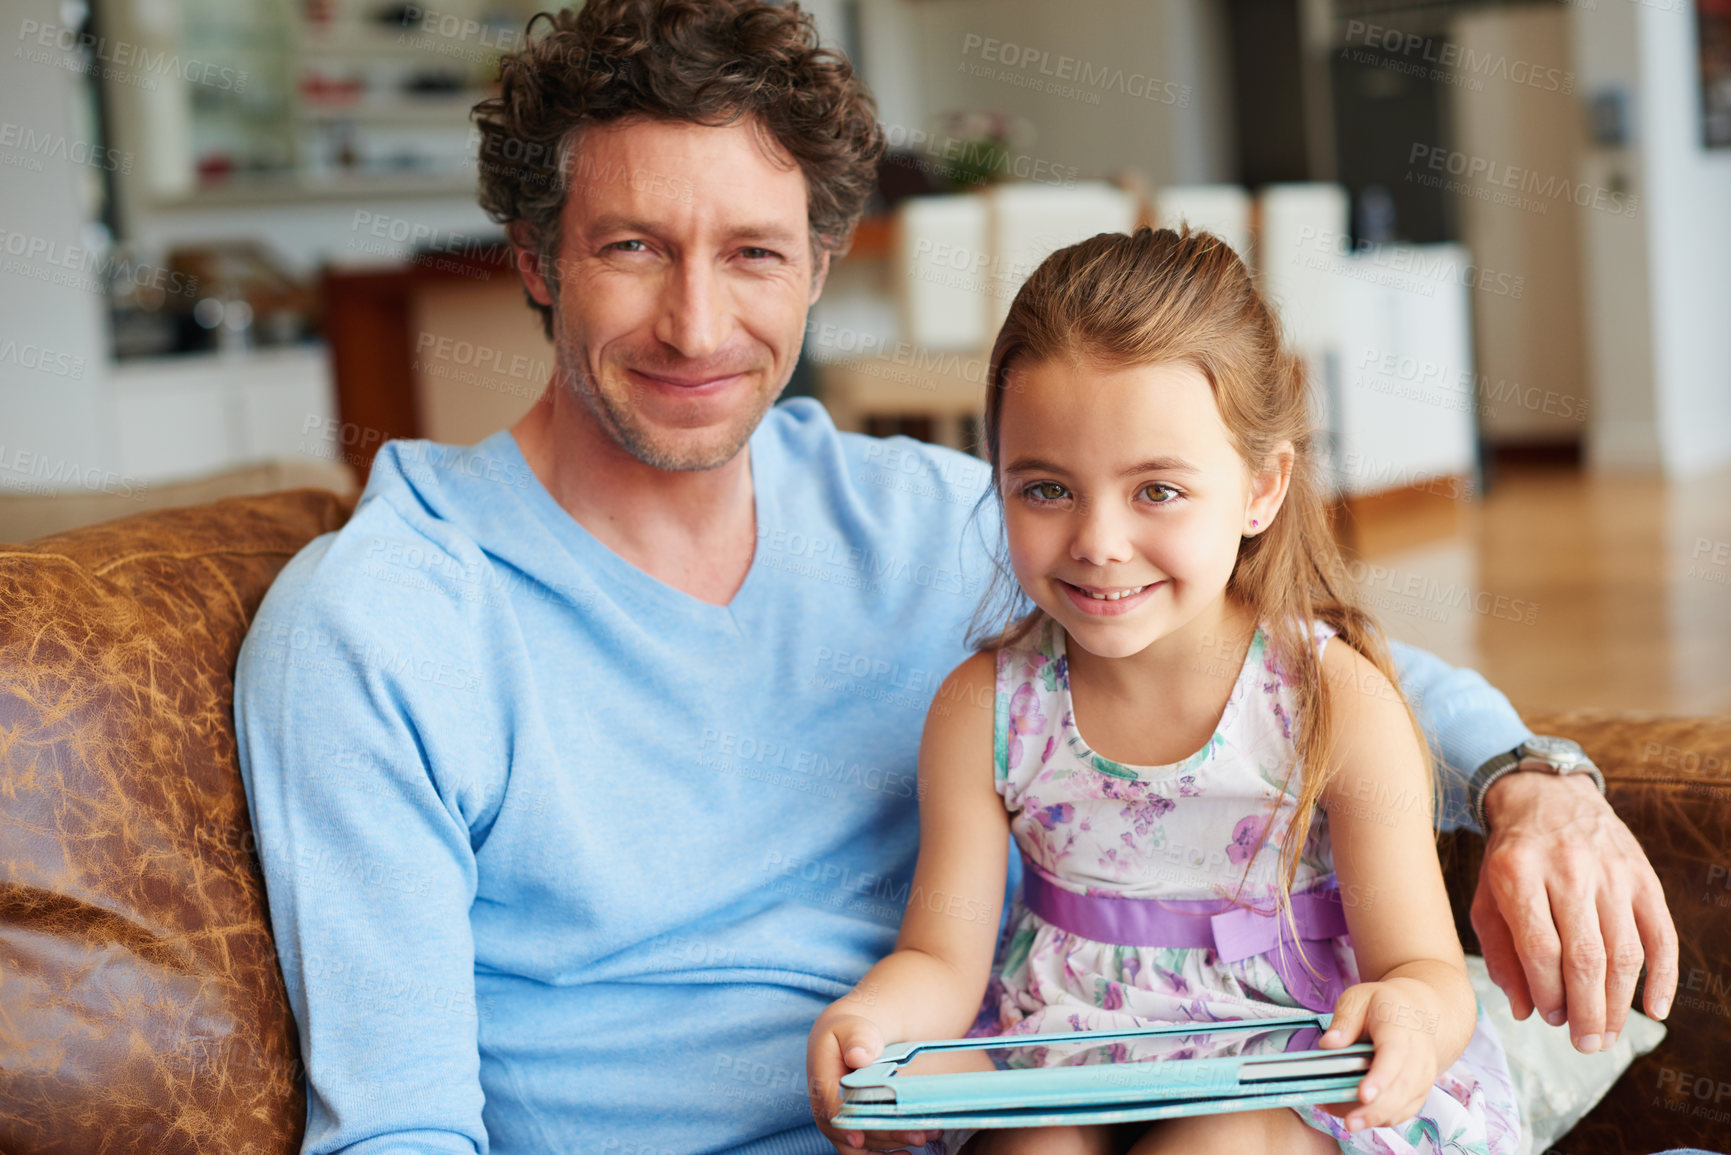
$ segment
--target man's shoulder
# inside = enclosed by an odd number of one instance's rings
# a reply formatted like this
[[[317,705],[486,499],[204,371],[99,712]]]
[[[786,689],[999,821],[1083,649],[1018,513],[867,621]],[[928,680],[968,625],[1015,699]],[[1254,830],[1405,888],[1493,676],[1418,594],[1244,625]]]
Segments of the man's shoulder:
[[[531,470],[518,452],[509,431],[501,431],[473,445],[454,445],[422,439],[389,440],[381,447],[372,464],[366,494],[392,495],[400,505],[404,500],[435,509],[444,500],[475,500],[468,490],[475,482],[488,483],[481,493],[487,497],[510,490],[525,490],[536,484]]]
[[[296,588],[341,602],[370,600],[381,591],[356,578],[371,578],[388,582],[399,592],[444,587],[479,562],[484,553],[462,528],[413,501],[404,501],[402,493],[369,488],[349,520],[340,529],[312,540],[285,568],[272,588]],[[427,582],[396,581],[380,576],[388,569],[412,570],[427,575]]]
[[[249,630],[246,658],[298,658],[308,668],[386,649],[466,651],[474,601],[465,591],[485,584],[479,578],[480,550],[457,534],[407,513],[385,493],[369,492],[345,526],[311,541],[278,573]]]

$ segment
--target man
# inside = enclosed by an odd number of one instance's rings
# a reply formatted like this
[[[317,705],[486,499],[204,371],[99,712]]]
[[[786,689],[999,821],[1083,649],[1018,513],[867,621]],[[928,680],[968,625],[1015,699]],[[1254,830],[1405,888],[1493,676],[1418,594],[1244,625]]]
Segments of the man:
[[[308,1070],[307,1151],[813,1152],[828,1149],[808,1116],[802,1044],[812,1018],[890,947],[905,902],[943,900],[908,891],[916,838],[914,751],[935,686],[956,662],[990,562],[972,508],[985,479],[980,462],[927,446],[840,436],[811,401],[770,408],[794,367],[809,308],[861,211],[882,142],[868,97],[797,11],[744,0],[594,0],[505,64],[501,97],[482,105],[483,204],[510,230],[527,291],[556,345],[549,390],[518,425],[468,449],[395,442],[383,448],[356,516],[291,562],[263,604],[237,670],[236,722],[279,952]],[[1580,775],[1505,774],[1485,799],[1492,837],[1474,920],[1516,1011],[1568,1017],[1579,1047],[1591,1051],[1622,1024],[1643,957],[1649,1012],[1662,1015],[1675,983],[1675,939],[1655,878],[1627,831]],[[1529,737],[1503,698],[1472,674],[1405,650],[1406,687],[1449,766],[1457,814],[1467,771]]]

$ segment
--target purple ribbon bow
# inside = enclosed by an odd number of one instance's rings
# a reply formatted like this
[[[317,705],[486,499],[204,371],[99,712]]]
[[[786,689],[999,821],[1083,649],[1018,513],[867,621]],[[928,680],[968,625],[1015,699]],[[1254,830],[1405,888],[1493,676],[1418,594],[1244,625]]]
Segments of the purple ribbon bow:
[[[1320,944],[1348,932],[1339,890],[1332,876],[1317,888],[1290,896],[1293,916],[1298,929],[1296,939],[1288,922],[1272,911],[1253,910],[1222,900],[1160,900],[1077,893],[1056,884],[1023,853],[1023,902],[1028,909],[1055,927],[1096,941],[1128,946],[1213,949],[1223,962],[1234,963],[1256,955],[1265,956],[1298,1004],[1317,1012],[1330,1012],[1346,986],[1331,950],[1310,948],[1300,957],[1297,940]],[[1316,974],[1305,968],[1306,958]]]

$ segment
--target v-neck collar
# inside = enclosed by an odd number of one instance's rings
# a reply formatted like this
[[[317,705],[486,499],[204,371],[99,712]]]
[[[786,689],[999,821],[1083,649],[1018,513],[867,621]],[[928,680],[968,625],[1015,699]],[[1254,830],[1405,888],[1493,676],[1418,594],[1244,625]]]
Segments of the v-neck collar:
[[[763,578],[758,548],[765,528],[778,516],[779,503],[771,485],[765,485],[765,475],[777,472],[766,467],[779,446],[754,432],[749,441],[751,482],[756,526],[752,562],[740,586],[725,606],[706,602],[651,575],[603,543],[555,500],[526,461],[513,434],[507,427],[488,438],[479,447],[524,470],[530,480],[517,491],[529,510],[580,565],[597,572],[614,596],[634,603],[651,613],[668,613],[739,632],[741,616],[758,606]]]

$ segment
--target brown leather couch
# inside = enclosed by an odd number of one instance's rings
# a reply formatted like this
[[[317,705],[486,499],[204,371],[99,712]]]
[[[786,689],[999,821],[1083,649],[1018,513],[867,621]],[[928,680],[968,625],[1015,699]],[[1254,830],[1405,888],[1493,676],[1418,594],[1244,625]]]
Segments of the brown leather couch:
[[[297,1151],[305,1114],[295,1030],[278,973],[237,760],[230,708],[234,662],[246,628],[277,571],[309,539],[344,523],[349,500],[321,490],[296,490],[146,514],[0,548],[0,1150],[11,1155],[137,1151],[272,1155]],[[1606,1099],[1552,1150],[1596,1155],[1690,1145],[1725,1148],[1731,1109],[1731,733],[1731,720],[1570,715],[1529,717],[1536,729],[1577,737],[1604,767],[1615,805],[1647,848],[1663,880],[1683,938],[1681,990],[1665,1044],[1632,1067]],[[1448,845],[1451,881],[1464,937],[1478,841],[1460,837]]]

